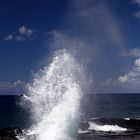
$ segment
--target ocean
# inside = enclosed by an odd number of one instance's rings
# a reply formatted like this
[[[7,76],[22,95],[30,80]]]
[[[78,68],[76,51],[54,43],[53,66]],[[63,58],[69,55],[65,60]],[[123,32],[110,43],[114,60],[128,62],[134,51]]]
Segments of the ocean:
[[[97,118],[101,117],[110,118],[116,117],[114,118],[140,118],[140,94],[89,94],[91,95],[88,94],[84,95],[83,96],[81,102],[81,113],[79,117],[81,120],[82,121],[88,120],[92,118]],[[22,96],[14,96],[10,95],[12,96],[0,96],[0,128],[15,127],[19,127],[23,129],[25,128],[29,128],[30,126],[30,116],[28,110],[27,110],[20,105],[20,100]]]

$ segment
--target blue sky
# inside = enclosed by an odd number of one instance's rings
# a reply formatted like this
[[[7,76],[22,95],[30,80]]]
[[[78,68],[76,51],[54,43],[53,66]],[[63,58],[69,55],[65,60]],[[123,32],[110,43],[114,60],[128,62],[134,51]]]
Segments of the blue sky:
[[[82,63],[84,59],[89,60],[87,65],[90,78],[93,79],[92,88],[91,92],[106,93],[126,93],[130,92],[139,93],[140,91],[140,47],[140,0],[86,0],[42,0],[39,1],[35,0],[20,0],[2,0],[0,3],[0,57],[0,94],[13,94],[22,93],[22,88],[32,79],[32,75],[38,71],[42,67],[46,64],[50,55],[52,50],[65,48],[70,49],[74,46],[76,46],[77,52],[77,57]]]

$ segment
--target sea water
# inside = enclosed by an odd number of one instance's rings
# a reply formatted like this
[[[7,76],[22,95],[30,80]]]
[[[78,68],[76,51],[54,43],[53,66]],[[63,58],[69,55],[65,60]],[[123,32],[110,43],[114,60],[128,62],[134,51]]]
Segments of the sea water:
[[[106,117],[113,117],[124,118],[129,120],[129,118],[140,118],[140,94],[128,93],[130,94],[96,94],[96,95],[91,93],[89,94],[83,95],[83,99],[81,101],[82,107],[81,111],[83,112],[81,118],[83,120],[87,120],[91,118]],[[24,109],[26,108],[22,108],[19,106],[20,98],[22,97],[14,95],[13,96],[8,95],[10,96],[0,96],[0,128],[17,127],[19,127],[23,129],[29,129],[31,124],[30,123],[29,110]]]

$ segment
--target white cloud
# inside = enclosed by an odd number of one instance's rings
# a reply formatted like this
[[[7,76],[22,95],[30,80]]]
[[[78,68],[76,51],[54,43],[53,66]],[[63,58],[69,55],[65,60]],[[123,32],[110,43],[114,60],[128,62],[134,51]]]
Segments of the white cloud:
[[[122,53],[122,56],[129,56],[136,57],[140,57],[140,48],[136,48],[132,49]]]
[[[11,34],[10,34],[3,39],[6,41],[25,41],[25,38],[23,36],[19,36],[18,34],[18,36],[14,36]]]
[[[16,36],[15,39],[17,41],[25,41],[25,38],[21,36]]]
[[[10,41],[14,39],[12,38],[14,38],[12,34],[10,34],[3,39],[5,40],[9,40]]]
[[[140,11],[138,11],[133,14],[136,18],[140,18]]]
[[[5,37],[4,38],[5,41],[26,41],[26,40],[34,38],[34,35],[37,31],[30,29],[23,25],[24,26],[19,27],[19,28],[16,34],[13,35],[13,33],[11,33]]]
[[[121,75],[116,79],[108,79],[104,81],[100,82],[97,83],[96,87],[95,87],[97,91],[101,92],[118,93],[131,93],[133,92],[138,93],[140,90],[140,85],[139,87],[140,83],[140,57],[138,58],[136,58],[132,67],[132,70],[131,70],[127,73],[123,75]]]
[[[140,18],[140,10],[138,11],[133,14],[136,18]],[[133,0],[132,3],[135,4],[137,4],[140,8],[140,0]]]
[[[110,79],[104,80],[106,81],[102,81],[101,80],[100,85],[105,86],[115,85],[113,86],[117,85],[117,82],[115,80],[108,78]]]
[[[22,25],[19,29],[19,33],[22,35],[28,36],[28,37],[32,35],[33,35],[33,30],[28,28],[23,25],[23,27]]]
[[[22,85],[24,85],[24,82],[20,80],[18,80],[14,82],[13,85],[17,86]]]
[[[135,60],[135,65],[137,68],[138,70],[140,67],[140,58],[139,58]]]
[[[123,83],[124,82],[128,81],[128,76],[126,75],[122,76],[120,76],[119,79],[119,81]]]
[[[0,81],[0,90],[4,90],[15,89],[23,87],[25,85],[24,82],[20,81],[22,80],[18,80],[14,82]]]
[[[121,76],[119,76],[118,81],[122,83],[126,83],[129,82],[130,83],[135,81],[136,82],[140,80],[140,58],[137,58],[134,63],[132,70],[126,74]]]
[[[140,5],[140,0],[133,0],[133,3],[135,3],[139,5]]]

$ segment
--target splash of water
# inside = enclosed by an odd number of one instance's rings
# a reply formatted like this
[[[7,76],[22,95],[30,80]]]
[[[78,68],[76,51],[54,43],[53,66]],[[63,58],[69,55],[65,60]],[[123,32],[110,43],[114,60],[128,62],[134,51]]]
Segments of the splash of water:
[[[38,74],[35,77],[32,83],[28,85],[28,94],[24,96],[24,102],[28,104],[30,104],[30,110],[32,113],[33,120],[33,124],[31,128],[26,135],[30,136],[34,136],[32,137],[27,137],[29,138],[23,136],[21,139],[26,140],[26,139],[31,140],[29,139],[42,140],[69,140],[74,139],[75,135],[78,131],[78,122],[79,114],[78,116],[79,110],[80,100],[82,92],[81,84],[84,78],[82,66],[76,61],[72,54],[71,54],[65,50],[60,50],[62,51],[57,51],[54,56],[53,59],[52,63]]]

